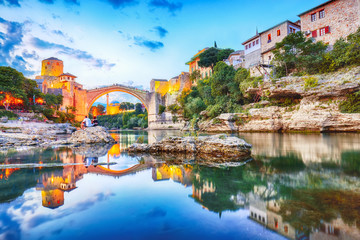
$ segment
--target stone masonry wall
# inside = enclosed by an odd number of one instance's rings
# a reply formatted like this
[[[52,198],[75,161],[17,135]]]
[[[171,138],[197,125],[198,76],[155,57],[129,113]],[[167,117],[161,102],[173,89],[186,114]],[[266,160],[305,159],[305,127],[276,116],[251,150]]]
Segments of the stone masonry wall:
[[[310,30],[311,32],[316,30],[317,34],[316,41],[322,41],[331,45],[333,45],[336,41],[338,39],[342,37],[345,38],[350,34],[355,32],[360,26],[360,0],[336,0],[322,7],[320,7],[300,16],[301,20],[301,27],[303,32]],[[320,29],[329,26],[330,28],[330,33],[320,36]],[[325,10],[325,17],[319,20],[319,11],[323,9]],[[316,13],[316,21],[312,22],[311,19],[311,15]],[[312,37],[311,33],[308,37]]]

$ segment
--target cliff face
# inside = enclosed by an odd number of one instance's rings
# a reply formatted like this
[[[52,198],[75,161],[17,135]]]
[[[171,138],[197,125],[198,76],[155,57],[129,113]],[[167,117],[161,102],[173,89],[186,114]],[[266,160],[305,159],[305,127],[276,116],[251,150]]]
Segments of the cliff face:
[[[360,114],[340,113],[338,104],[347,99],[345,95],[360,91],[360,66],[346,71],[329,74],[306,77],[289,77],[283,78],[277,81],[267,82],[258,88],[248,89],[247,94],[250,96],[259,94],[268,100],[257,103],[244,106],[246,110],[242,113],[222,114],[215,119],[203,121],[199,125],[200,131],[215,132],[222,131],[255,132],[290,132],[294,131],[325,132],[360,132]]]

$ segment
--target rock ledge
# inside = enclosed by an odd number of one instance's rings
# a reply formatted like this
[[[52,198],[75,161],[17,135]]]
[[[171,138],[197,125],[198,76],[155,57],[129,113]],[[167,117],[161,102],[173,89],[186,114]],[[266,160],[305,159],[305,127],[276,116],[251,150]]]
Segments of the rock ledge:
[[[163,140],[159,142],[151,144],[134,144],[127,148],[128,152],[133,153],[154,153],[156,154],[161,153],[184,154],[194,154],[202,158],[221,157],[221,158],[242,159],[250,157],[252,145],[245,142],[246,141],[237,137],[229,137],[223,133],[219,135],[208,136],[192,137],[170,137]]]

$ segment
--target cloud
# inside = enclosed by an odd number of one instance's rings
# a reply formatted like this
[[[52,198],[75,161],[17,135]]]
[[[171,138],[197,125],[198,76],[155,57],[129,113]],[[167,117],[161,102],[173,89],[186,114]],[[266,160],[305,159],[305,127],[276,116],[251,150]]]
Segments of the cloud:
[[[157,26],[153,28],[154,30],[152,31],[154,31],[162,38],[164,38],[168,33],[168,31],[162,27],[161,26]]]
[[[157,41],[153,41],[147,40],[142,37],[135,36],[134,39],[134,44],[138,46],[145,47],[149,49],[154,52],[164,47],[164,44],[161,42]]]
[[[39,58],[38,54],[34,51],[33,50],[30,54],[26,49],[24,52],[23,50],[22,56],[23,58],[27,58],[32,59],[39,60]]]
[[[162,8],[167,9],[170,13],[175,14],[175,12],[181,10],[182,8],[182,3],[178,2],[172,2],[172,3],[167,0],[152,0],[149,2],[149,6],[155,8]]]
[[[54,4],[55,0],[40,0],[38,1],[46,4]]]
[[[55,34],[62,37],[72,43],[73,43],[73,39],[66,34],[60,30],[53,30],[51,31],[54,35]]]
[[[97,68],[105,68],[109,69],[115,66],[115,64],[113,63],[109,63],[108,64],[106,60],[96,58],[92,56],[92,55],[85,51],[80,50],[71,48],[60,44],[52,43],[35,37],[33,38],[32,39],[32,45],[37,48],[42,49],[56,49],[58,50],[57,54],[62,54],[74,57],[79,60],[82,60],[88,62],[93,66]]]
[[[78,5],[79,7],[80,4],[78,0],[65,0],[65,3],[73,4],[74,5]]]
[[[0,5],[3,5],[13,7],[20,7],[20,5],[18,1],[19,0],[0,0]]]
[[[23,24],[16,22],[11,22],[4,19],[0,17],[0,65],[7,65],[11,63],[12,56],[11,58],[11,56],[16,47],[20,45],[22,43],[23,35]]]
[[[129,6],[137,5],[139,3],[138,0],[104,0],[107,2],[115,9],[123,8]]]

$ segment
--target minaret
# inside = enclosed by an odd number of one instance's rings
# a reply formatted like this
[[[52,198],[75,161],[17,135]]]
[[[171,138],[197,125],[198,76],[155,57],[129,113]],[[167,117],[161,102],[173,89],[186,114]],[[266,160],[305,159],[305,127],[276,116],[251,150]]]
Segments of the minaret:
[[[107,97],[107,101],[106,114],[109,115],[109,111],[108,113],[109,107],[109,94],[107,94],[106,97]]]

